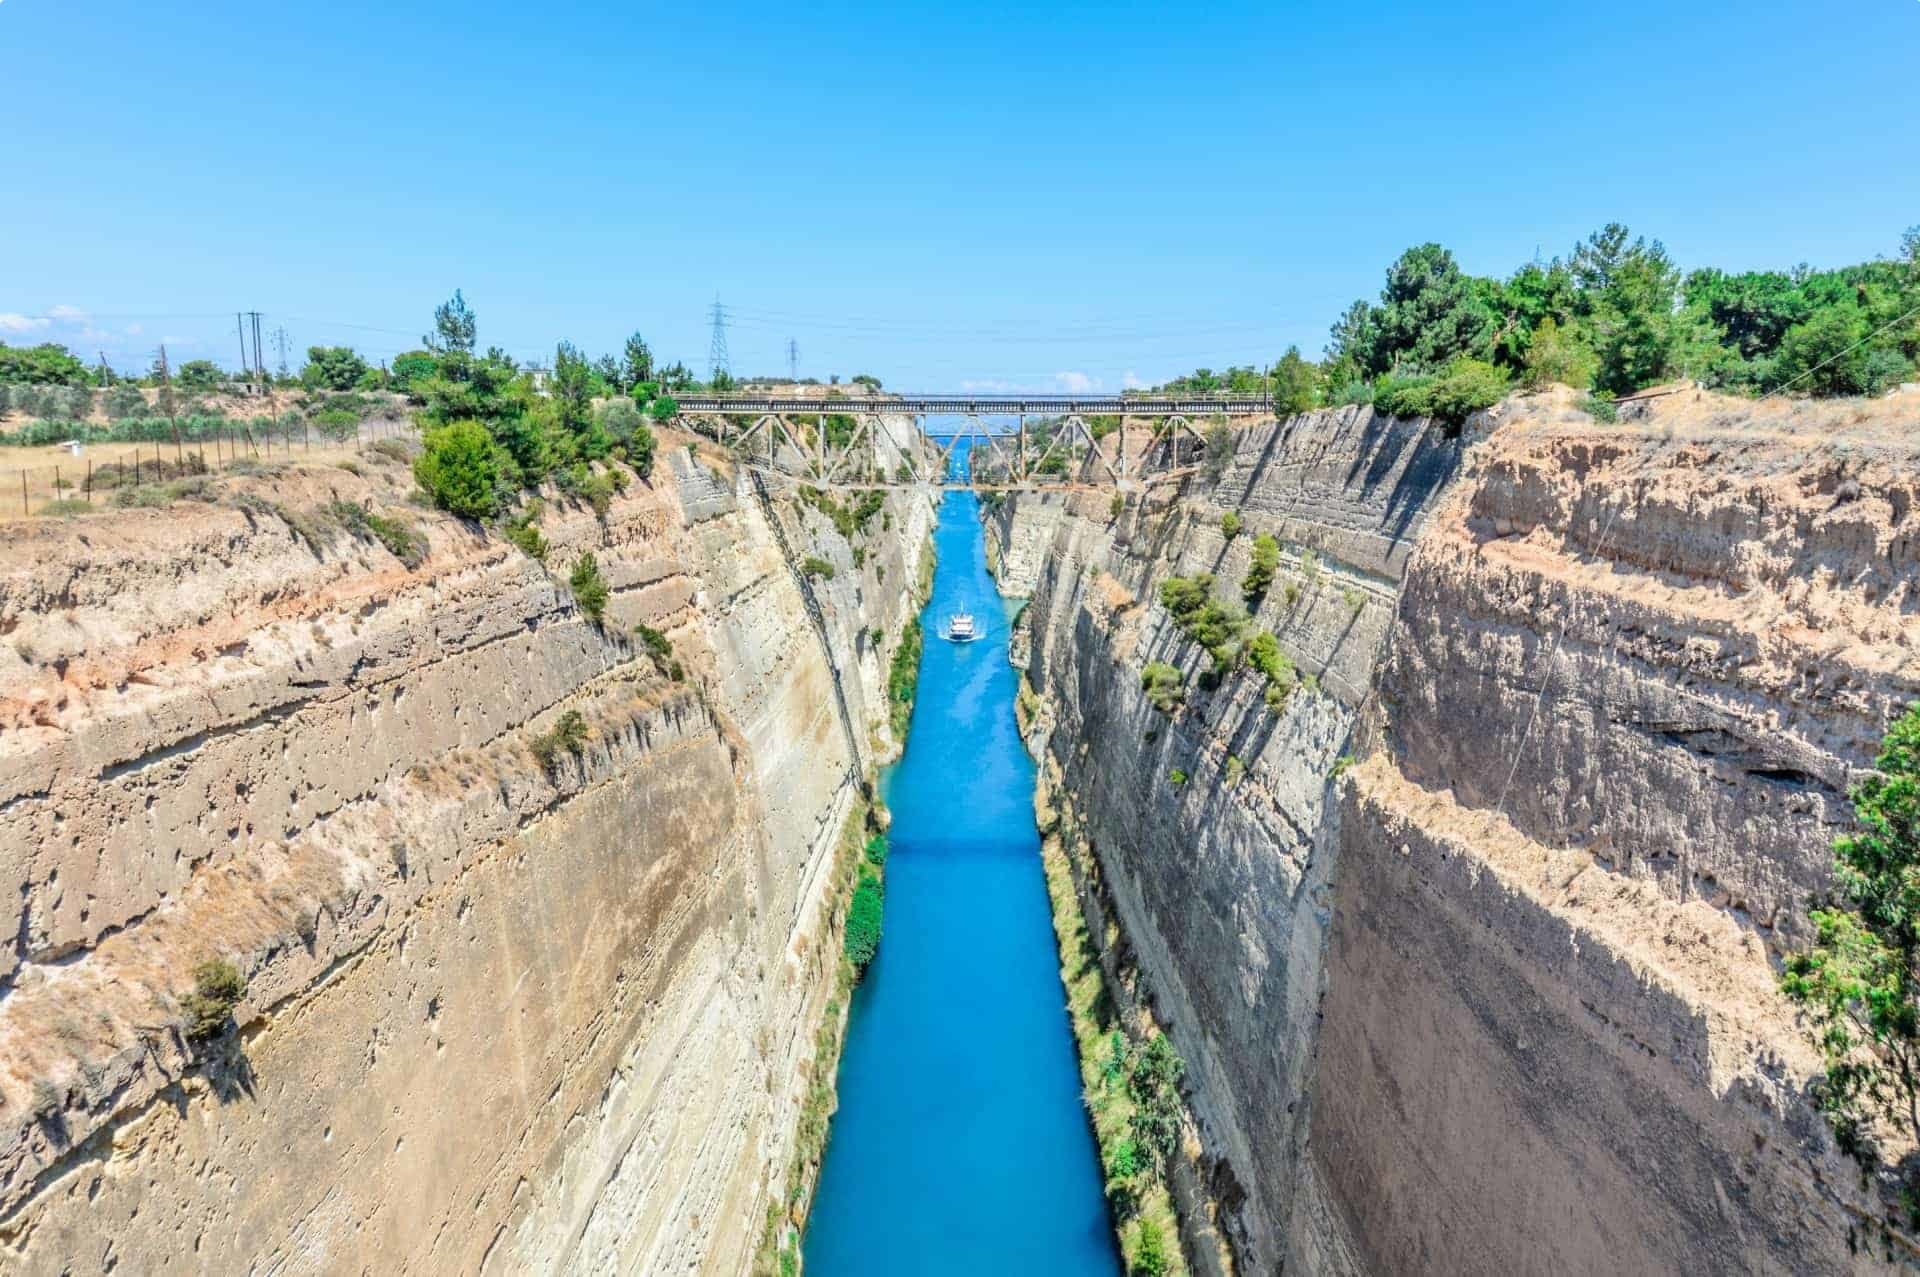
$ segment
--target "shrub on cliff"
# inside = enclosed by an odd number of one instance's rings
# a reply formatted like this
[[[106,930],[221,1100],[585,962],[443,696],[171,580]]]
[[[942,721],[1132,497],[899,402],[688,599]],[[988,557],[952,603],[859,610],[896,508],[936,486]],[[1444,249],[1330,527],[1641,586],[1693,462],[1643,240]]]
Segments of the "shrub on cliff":
[[[1802,1007],[1826,1068],[1815,1097],[1843,1150],[1869,1168],[1879,1160],[1874,1128],[1892,1127],[1908,1140],[1920,1142],[1920,892],[1920,705],[1914,706],[1889,728],[1872,772],[1851,790],[1858,830],[1835,841],[1834,896],[1809,913],[1817,934],[1811,950],[1787,957],[1780,987],[1787,997]],[[1916,1227],[1920,1227],[1920,1186],[1910,1178],[1900,1192]]]
[[[1183,678],[1178,669],[1164,662],[1153,662],[1145,666],[1141,675],[1141,685],[1154,707],[1162,713],[1170,714],[1184,697]]]
[[[1163,1165],[1177,1148],[1182,1108],[1181,1087],[1185,1065],[1164,1034],[1156,1033],[1147,1043],[1135,1052],[1129,1066],[1127,1089],[1135,1107],[1130,1123],[1130,1134],[1139,1147]]]
[[[1248,572],[1242,582],[1242,595],[1249,607],[1257,607],[1272,584],[1279,564],[1279,544],[1271,534],[1261,532],[1253,540]]]
[[[896,740],[905,741],[911,717],[924,634],[916,617],[909,620],[903,628],[901,640],[890,662],[888,692],[891,731]]]
[[[567,710],[549,731],[535,735],[529,742],[529,747],[544,771],[551,772],[563,754],[570,755],[579,753],[587,741],[588,729],[585,719],[578,710]]]
[[[1132,1274],[1136,1277],[1163,1277],[1170,1272],[1170,1262],[1162,1233],[1157,1223],[1150,1219],[1141,1219],[1138,1225],[1132,1263]]]
[[[1226,539],[1231,540],[1239,534],[1242,528],[1242,520],[1237,511],[1229,510],[1223,514],[1221,522],[1221,531]]]
[[[845,932],[845,951],[856,970],[863,970],[876,954],[882,931],[883,901],[882,886],[876,878],[863,874],[850,903]]]
[[[487,429],[475,421],[458,421],[428,431],[423,452],[414,462],[414,479],[433,504],[462,518],[483,519],[493,514],[497,506],[496,490],[502,477],[496,445]]]
[[[194,970],[195,988],[180,1001],[186,1017],[185,1032],[189,1040],[202,1041],[219,1036],[230,1022],[231,1012],[245,994],[246,980],[231,961],[223,958],[202,962]]]
[[[570,574],[569,585],[577,605],[591,619],[597,623],[602,618],[610,593],[609,588],[598,567],[596,558],[590,551],[579,556]]]

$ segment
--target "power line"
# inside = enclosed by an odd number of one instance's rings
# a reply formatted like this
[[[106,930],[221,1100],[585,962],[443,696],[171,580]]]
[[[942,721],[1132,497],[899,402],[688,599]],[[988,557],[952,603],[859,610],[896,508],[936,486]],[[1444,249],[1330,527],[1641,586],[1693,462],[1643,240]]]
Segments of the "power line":
[[[717,294],[711,309],[712,329],[709,357],[709,382],[716,380],[721,373],[730,371],[726,326],[727,322],[727,313]]]
[[[278,375],[284,379],[288,374],[288,358],[289,340],[287,332],[284,326],[279,326],[273,332],[272,339],[278,353]]]

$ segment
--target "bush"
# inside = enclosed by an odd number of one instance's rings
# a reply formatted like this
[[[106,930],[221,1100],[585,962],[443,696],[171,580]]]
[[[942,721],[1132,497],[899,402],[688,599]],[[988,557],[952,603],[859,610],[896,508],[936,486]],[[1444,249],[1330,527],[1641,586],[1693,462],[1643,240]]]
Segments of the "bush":
[[[567,710],[549,731],[534,736],[529,742],[529,747],[544,771],[551,773],[562,755],[574,755],[580,753],[588,738],[588,728],[583,716],[576,710]]]
[[[194,969],[195,988],[180,1001],[186,1016],[185,1033],[190,1040],[205,1041],[221,1035],[230,1023],[231,1012],[244,996],[247,987],[245,978],[231,961],[223,958],[203,962]]]
[[[1237,661],[1239,640],[1246,624],[1246,616],[1236,605],[1231,608],[1215,599],[1212,594],[1214,579],[1210,574],[1199,574],[1189,578],[1169,577],[1160,586],[1161,600],[1181,634],[1205,648],[1210,656],[1212,673],[1217,677]]]
[[[1271,585],[1277,571],[1280,556],[1278,541],[1269,533],[1256,534],[1252,546],[1249,569],[1242,583],[1242,595],[1249,607],[1257,607]]]
[[[1453,361],[1428,387],[1428,413],[1437,420],[1455,427],[1462,425],[1470,414],[1499,402],[1508,393],[1510,378],[1505,370],[1480,360],[1464,358]]]
[[[353,534],[360,536],[371,535],[408,568],[415,568],[425,561],[429,547],[426,538],[402,520],[373,513],[352,502],[336,501],[329,508],[330,513]]]
[[[888,691],[891,730],[896,740],[904,741],[910,722],[923,643],[923,631],[918,618],[907,621],[890,664]]]
[[[1170,784],[1177,788],[1185,785],[1189,778],[1188,774],[1185,770],[1176,767],[1169,770],[1168,777]]]
[[[1221,530],[1225,538],[1230,540],[1236,537],[1242,529],[1242,520],[1237,511],[1229,510],[1223,514],[1221,521]]]
[[[1184,679],[1178,668],[1163,662],[1151,662],[1142,669],[1141,686],[1156,709],[1169,715],[1184,697]]]
[[[653,400],[648,410],[649,414],[657,422],[664,422],[673,418],[678,412],[677,402],[669,396],[662,396]]]
[[[1139,1222],[1132,1269],[1133,1277],[1164,1277],[1171,1270],[1165,1243],[1160,1228],[1154,1220],[1143,1218]]]
[[[583,484],[578,485],[580,492],[587,498],[597,517],[602,523],[606,521],[616,489],[615,483],[607,473],[599,472],[589,475]]]
[[[533,515],[528,513],[504,526],[504,534],[508,541],[538,562],[545,563],[549,548],[548,543],[535,524]]]
[[[672,652],[672,642],[659,630],[645,624],[640,624],[635,627],[635,632],[652,656],[662,659],[670,657]]]
[[[597,623],[601,620],[610,594],[609,588],[598,567],[596,558],[590,551],[579,556],[570,574],[569,585],[577,605],[592,620]]]
[[[462,518],[482,519],[492,515],[497,507],[496,489],[502,477],[497,447],[485,427],[474,421],[457,421],[427,432],[424,452],[413,462],[415,480],[434,505]]]
[[[802,569],[803,574],[809,577],[831,580],[835,577],[835,569],[833,563],[816,556],[808,556],[803,560]]]
[[[94,508],[89,502],[81,499],[62,498],[51,501],[40,507],[36,514],[41,517],[68,517],[88,513]]]
[[[890,849],[888,841],[884,835],[876,833],[869,837],[864,847],[864,855],[867,862],[877,867],[883,867],[887,861]]]
[[[1218,482],[1232,464],[1235,450],[1235,439],[1232,429],[1223,422],[1217,422],[1208,428],[1204,435],[1205,447],[1203,467],[1206,478],[1211,482]]]
[[[1599,422],[1607,424],[1618,422],[1618,409],[1614,402],[1605,398],[1589,396],[1579,402],[1578,407]]]
[[[846,925],[844,946],[847,957],[857,971],[863,970],[875,955],[881,938],[883,917],[883,890],[879,880],[864,872],[850,902]]]

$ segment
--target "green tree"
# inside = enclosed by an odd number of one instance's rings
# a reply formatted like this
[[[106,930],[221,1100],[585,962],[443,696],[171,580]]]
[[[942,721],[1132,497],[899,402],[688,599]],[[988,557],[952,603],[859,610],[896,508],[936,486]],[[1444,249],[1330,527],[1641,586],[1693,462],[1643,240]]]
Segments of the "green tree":
[[[417,404],[425,402],[423,395],[419,394],[418,387],[435,374],[439,365],[432,353],[423,350],[405,352],[395,357],[392,363],[389,376],[390,387],[397,392],[407,395],[409,399]]]
[[[1621,395],[1652,385],[1686,370],[1690,356],[1698,355],[1703,332],[1695,316],[1681,316],[1676,309],[1680,275],[1661,243],[1640,237],[1630,240],[1628,228],[1614,222],[1596,232],[1574,250],[1569,265],[1579,293],[1581,314],[1593,335],[1593,347],[1597,360],[1594,389],[1609,395]]]
[[[88,385],[90,375],[86,365],[63,345],[47,343],[32,347],[12,347],[0,342],[0,383],[48,385]]]
[[[572,455],[589,460],[605,457],[613,442],[593,412],[593,375],[586,357],[569,342],[563,341],[557,345],[550,387],[557,423]]]
[[[1144,1218],[1139,1221],[1132,1263],[1132,1277],[1164,1277],[1171,1270],[1165,1241],[1158,1223],[1151,1219]]]
[[[1289,416],[1310,411],[1322,402],[1323,380],[1320,368],[1302,356],[1297,346],[1290,346],[1272,370],[1271,381],[1274,409],[1277,414]]]
[[[217,388],[226,380],[219,366],[210,360],[198,359],[181,364],[175,374],[176,383],[186,389],[196,391],[209,391]]]
[[[369,365],[352,348],[315,346],[308,349],[307,362],[301,372],[301,382],[309,388],[336,391],[347,391],[357,388],[369,371]],[[187,365],[182,367],[183,382]]]
[[[639,384],[652,381],[654,372],[654,359],[651,351],[641,334],[636,331],[625,340],[624,359],[628,388],[631,389]]]
[[[1430,242],[1407,250],[1389,269],[1378,310],[1371,371],[1379,373],[1397,370],[1416,373],[1435,370],[1458,356],[1489,357],[1497,324],[1491,296],[1495,290],[1491,282],[1472,279],[1461,271],[1449,250]]]
[[[1908,1142],[1920,1142],[1920,939],[1920,707],[1911,707],[1887,732],[1872,772],[1851,790],[1857,831],[1835,840],[1834,896],[1809,914],[1817,935],[1811,950],[1786,958],[1781,990],[1803,1008],[1826,1069],[1815,1095],[1843,1150],[1870,1168],[1878,1159],[1874,1127],[1882,1122],[1897,1128]],[[1903,1186],[1910,1212],[1920,1201],[1920,1184]]]
[[[479,519],[491,516],[497,508],[496,491],[501,475],[497,446],[486,428],[476,421],[458,421],[427,431],[422,452],[414,461],[415,480],[435,505],[460,517]]]
[[[883,890],[877,878],[863,872],[850,902],[845,929],[844,946],[847,956],[857,971],[864,969],[876,954],[882,935],[884,905]]]
[[[1867,319],[1858,306],[1849,303],[1823,308],[1787,332],[1780,344],[1779,356],[1773,368],[1775,383],[1798,391],[1819,395],[1862,394],[1867,388],[1868,351],[1863,344],[1869,331]]]
[[[598,566],[595,556],[590,552],[584,552],[577,559],[569,577],[569,585],[576,603],[585,614],[596,623],[600,621],[610,596],[610,589]]]
[[[1597,360],[1576,326],[1563,327],[1554,317],[1543,318],[1529,341],[1522,363],[1525,384],[1532,388],[1555,383],[1583,390],[1591,385],[1597,366]]]
[[[1252,543],[1249,568],[1242,584],[1242,595],[1249,607],[1257,607],[1271,585],[1277,571],[1280,557],[1279,545],[1275,537],[1268,533],[1263,532],[1256,535]]]
[[[435,333],[422,338],[423,345],[431,352],[438,354],[450,353],[471,355],[474,350],[477,337],[477,321],[473,311],[467,306],[461,290],[457,289],[452,298],[434,310]]]

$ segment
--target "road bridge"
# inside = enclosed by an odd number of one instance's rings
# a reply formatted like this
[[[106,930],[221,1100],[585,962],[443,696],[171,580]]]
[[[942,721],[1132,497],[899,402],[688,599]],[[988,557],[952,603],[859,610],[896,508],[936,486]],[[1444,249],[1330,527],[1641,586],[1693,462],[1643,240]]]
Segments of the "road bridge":
[[[826,488],[927,486],[1014,490],[1102,487],[1128,489],[1188,471],[1206,449],[1206,437],[1194,420],[1270,417],[1271,400],[1255,396],[972,395],[963,393],[820,398],[785,395],[696,395],[677,401],[679,422],[725,445],[746,464]],[[964,444],[970,463],[965,481],[950,478],[952,456]],[[933,428],[928,418],[960,418],[951,429]]]

